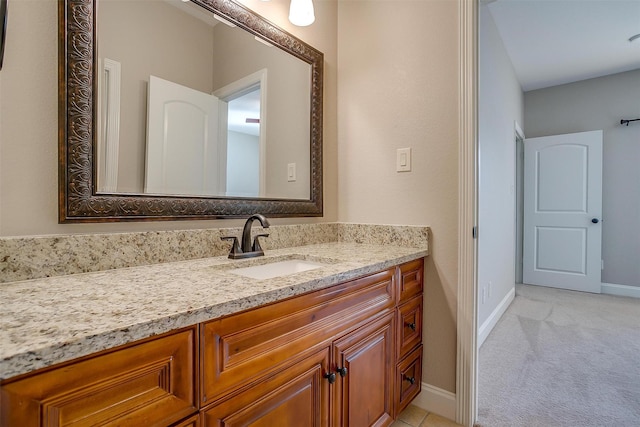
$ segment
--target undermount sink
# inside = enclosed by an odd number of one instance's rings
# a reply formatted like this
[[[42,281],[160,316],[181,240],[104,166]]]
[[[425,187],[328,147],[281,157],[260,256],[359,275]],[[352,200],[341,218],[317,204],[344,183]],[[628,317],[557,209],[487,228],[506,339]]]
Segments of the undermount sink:
[[[238,275],[255,279],[263,280],[313,270],[326,266],[326,264],[312,261],[294,259],[286,260],[247,267],[228,270],[229,272]]]

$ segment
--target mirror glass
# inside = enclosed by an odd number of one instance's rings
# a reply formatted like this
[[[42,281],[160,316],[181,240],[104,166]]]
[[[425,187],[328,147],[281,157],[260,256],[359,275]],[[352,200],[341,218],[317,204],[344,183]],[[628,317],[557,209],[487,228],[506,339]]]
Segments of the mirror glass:
[[[312,68],[310,64],[197,4],[175,0],[97,0],[97,62],[96,193],[101,194],[122,194],[235,197],[309,200],[311,186],[310,129]]]

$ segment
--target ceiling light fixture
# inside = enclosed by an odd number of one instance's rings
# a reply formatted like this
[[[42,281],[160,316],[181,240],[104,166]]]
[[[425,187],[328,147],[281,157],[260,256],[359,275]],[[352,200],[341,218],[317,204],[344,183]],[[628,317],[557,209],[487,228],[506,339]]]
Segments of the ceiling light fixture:
[[[290,7],[289,17],[289,21],[293,24],[297,26],[306,26],[311,25],[315,21],[314,8],[312,0],[291,0]]]

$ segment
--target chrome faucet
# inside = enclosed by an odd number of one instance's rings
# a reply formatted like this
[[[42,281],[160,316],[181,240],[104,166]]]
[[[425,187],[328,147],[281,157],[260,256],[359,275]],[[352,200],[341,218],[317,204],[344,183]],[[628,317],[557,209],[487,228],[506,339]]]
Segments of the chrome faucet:
[[[241,243],[239,246],[237,237],[231,236],[221,237],[222,240],[233,240],[233,242],[229,258],[234,259],[238,259],[256,257],[264,255],[264,252],[260,245],[259,240],[260,237],[268,237],[270,234],[259,234],[255,236],[252,244],[251,239],[251,229],[254,221],[258,220],[263,228],[269,228],[270,226],[269,222],[265,216],[261,214],[254,214],[249,217],[245,223],[241,239]]]

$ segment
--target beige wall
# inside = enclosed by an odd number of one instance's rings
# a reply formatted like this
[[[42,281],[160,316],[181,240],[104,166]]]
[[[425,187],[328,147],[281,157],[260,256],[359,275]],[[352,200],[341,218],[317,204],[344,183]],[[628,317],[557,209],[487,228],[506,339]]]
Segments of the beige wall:
[[[58,52],[57,45],[58,29],[57,2],[52,0],[13,0],[10,7],[4,67],[0,72],[0,119],[3,125],[0,132],[0,236],[180,229],[235,226],[242,224],[242,220],[225,220],[100,224],[58,224],[57,189],[58,178],[57,149],[58,116],[57,101],[58,74],[57,70]],[[287,22],[287,0],[279,0],[263,3],[258,0],[247,0],[248,4],[259,9],[269,20],[293,33],[325,53],[325,66],[324,177],[324,218],[273,219],[272,223],[279,224],[337,221],[337,143],[336,138],[337,6],[335,2],[317,2],[316,7],[317,24],[307,28],[296,28]]]
[[[432,256],[428,257],[426,268],[424,382],[455,393],[456,343],[458,143],[458,2],[447,0],[414,1],[396,0],[391,1],[340,1],[338,8],[339,77],[338,126],[339,221],[351,222],[424,225],[432,227]],[[412,172],[395,172],[396,148],[412,148]]]

